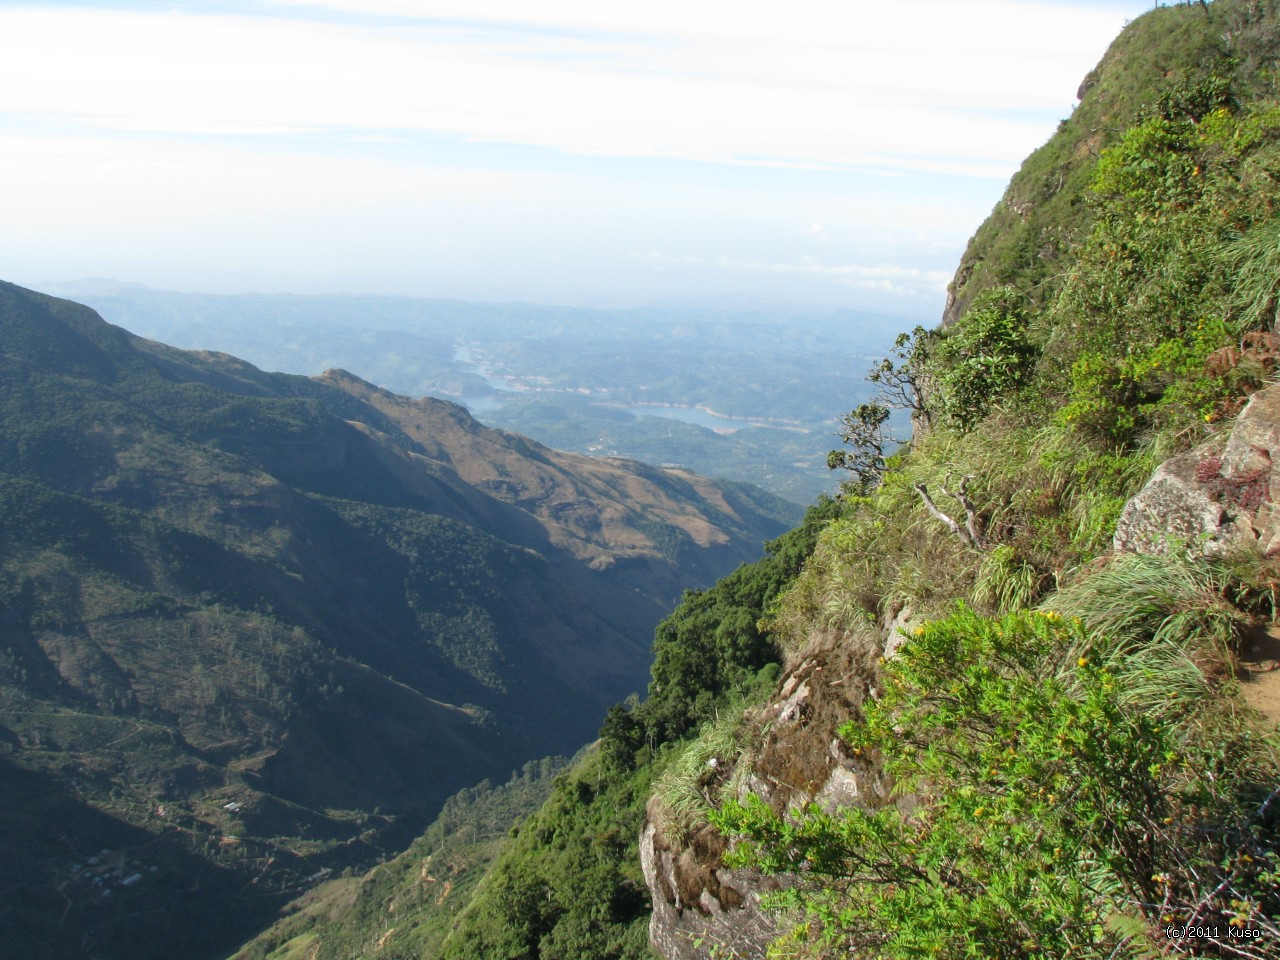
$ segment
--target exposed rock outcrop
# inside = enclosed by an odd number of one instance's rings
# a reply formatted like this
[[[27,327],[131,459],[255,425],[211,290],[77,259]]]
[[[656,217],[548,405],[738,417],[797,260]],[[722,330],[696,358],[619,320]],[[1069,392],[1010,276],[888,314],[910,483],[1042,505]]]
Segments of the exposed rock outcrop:
[[[1273,384],[1254,395],[1235,421],[1229,435],[1197,447],[1162,464],[1145,486],[1127,503],[1117,525],[1113,546],[1117,552],[1163,553],[1175,548],[1215,555],[1256,544],[1263,553],[1270,554],[1280,550],[1280,475],[1272,469],[1275,457],[1280,457],[1280,384]]]
[[[795,654],[772,697],[754,719],[761,738],[739,762],[749,765],[738,795],[755,794],[780,811],[815,803],[828,810],[861,804],[876,807],[889,802],[889,785],[873,758],[856,755],[837,734],[838,726],[858,715],[865,699],[874,695],[878,660],[886,637],[870,633],[819,636]],[[667,960],[705,960],[719,950],[741,960],[764,957],[769,942],[777,933],[772,916],[761,909],[760,898],[781,888],[784,880],[750,871],[729,869],[721,861],[727,842],[709,825],[692,832],[684,843],[663,834],[658,818],[651,815],[640,837],[641,863],[654,902],[649,935],[655,950]],[[889,622],[895,631],[900,621],[894,616]]]
[[[761,907],[760,897],[781,888],[776,878],[767,878],[754,871],[728,869],[719,861],[726,845],[717,832],[708,825],[682,845],[672,845],[651,820],[645,825],[640,838],[641,866],[652,896],[653,909],[650,925],[650,941],[656,951],[667,960],[703,960],[713,945],[736,957],[762,957],[776,932],[772,919]]]
[[[892,607],[886,611],[882,622],[883,654],[886,660],[893,659],[903,644],[909,639],[914,629],[922,623],[912,605],[908,603],[898,607]]]

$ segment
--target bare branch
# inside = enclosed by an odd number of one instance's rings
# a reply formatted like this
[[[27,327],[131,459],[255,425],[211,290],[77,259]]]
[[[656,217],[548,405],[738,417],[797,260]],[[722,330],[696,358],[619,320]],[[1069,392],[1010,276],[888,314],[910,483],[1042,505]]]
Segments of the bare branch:
[[[971,474],[962,478],[957,491],[954,495],[965,511],[966,517],[966,528],[974,544],[980,548],[985,546],[985,540],[977,526],[977,510],[968,495],[968,485],[970,480],[974,479]]]
[[[978,528],[977,510],[968,494],[968,485],[973,475],[963,477],[956,492],[948,491],[945,486],[938,484],[943,495],[958,501],[965,512],[965,524],[962,528],[957,521],[942,511],[932,499],[924,482],[915,484],[915,488],[920,495],[928,512],[941,522],[967,545],[980,549],[986,548],[986,540]]]
[[[969,546],[977,546],[969,532],[960,526],[956,521],[939,509],[931,497],[926,486],[923,482],[915,483],[915,488],[920,495],[927,511],[935,518],[945,525],[949,530]]]

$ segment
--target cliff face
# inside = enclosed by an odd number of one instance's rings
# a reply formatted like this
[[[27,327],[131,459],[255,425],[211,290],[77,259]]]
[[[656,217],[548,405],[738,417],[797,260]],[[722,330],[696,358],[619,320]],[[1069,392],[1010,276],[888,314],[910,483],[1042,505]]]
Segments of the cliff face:
[[[1094,587],[1074,588],[1121,555],[1230,558],[1259,583],[1274,585],[1280,537],[1280,478],[1271,467],[1280,452],[1280,386],[1266,386],[1276,367],[1274,258],[1267,263],[1265,289],[1248,287],[1241,235],[1257,229],[1260,248],[1273,249],[1271,198],[1280,195],[1272,170],[1280,128],[1272,118],[1257,136],[1212,131],[1276,109],[1269,79],[1280,35],[1274,6],[1224,0],[1209,7],[1160,8],[1131,23],[1080,87],[1081,105],[1050,141],[1028,159],[962,258],[933,347],[931,384],[939,427],[887,471],[879,488],[826,536],[773,623],[787,648],[784,672],[768,701],[746,713],[736,749],[716,757],[716,774],[699,780],[709,808],[756,796],[785,821],[812,803],[825,810],[911,808],[913,798],[895,794],[876,757],[851,748],[837,731],[880,697],[885,667],[925,624],[945,619],[960,601],[992,619],[1040,604],[1052,619]],[[641,835],[641,857],[653,904],[650,943],[665,958],[764,957],[778,920],[760,901],[797,880],[784,872],[766,876],[742,867],[716,829],[674,821],[658,792]],[[1237,633],[1190,640],[1198,689],[1214,689],[1250,656],[1257,675],[1267,642],[1240,655],[1244,623],[1267,605],[1222,606],[1222,579],[1200,597]],[[999,365],[1034,353],[1031,378],[1000,377]],[[1140,919],[1121,941],[1146,944]],[[1155,625],[1137,644],[1169,640]]]
[[[1094,213],[1083,197],[1101,151],[1112,144],[1159,99],[1166,78],[1190,75],[1203,65],[1237,52],[1241,43],[1249,44],[1250,54],[1261,39],[1235,22],[1247,12],[1235,8],[1246,6],[1217,3],[1214,14],[1233,22],[1220,33],[1207,29],[1201,12],[1173,7],[1153,10],[1133,21],[1113,43],[1096,68],[1088,74],[1077,90],[1078,105],[1050,140],[1026,159],[992,212],[968,243],[949,288],[941,325],[944,329],[957,322],[982,292],[1010,283],[1028,291],[1049,292],[1043,285],[1070,261],[1072,248],[1088,234]]]
[[[884,646],[878,631],[855,635],[818,635],[796,653],[771,698],[751,715],[748,725],[761,733],[737,792],[737,800],[754,793],[779,811],[796,810],[812,802],[829,811],[855,804],[873,807],[889,802],[889,785],[872,759],[857,755],[837,734],[838,727],[860,713],[861,704],[875,692],[876,661]],[[667,836],[655,799],[640,839],[641,862],[653,905],[649,936],[656,951],[670,960],[701,960],[717,945],[731,948],[739,958],[762,957],[777,931],[774,916],[762,908],[760,899],[783,888],[786,881],[748,869],[731,869],[722,863],[727,841],[713,826],[702,826],[683,838]]]

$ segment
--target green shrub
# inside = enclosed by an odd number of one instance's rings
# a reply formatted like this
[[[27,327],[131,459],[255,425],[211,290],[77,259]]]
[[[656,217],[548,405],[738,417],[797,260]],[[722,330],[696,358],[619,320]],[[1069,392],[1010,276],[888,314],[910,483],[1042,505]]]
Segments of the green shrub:
[[[1001,289],[983,294],[954,327],[948,330],[934,350],[930,365],[932,379],[938,395],[936,401],[946,422],[963,433],[974,428],[995,405],[1026,384],[1034,368],[1036,352],[1028,340],[1024,299],[1016,291]]]
[[[813,807],[796,817],[778,814],[760,800],[726,804],[714,822],[738,841],[729,862],[790,875],[797,882],[773,902],[798,913],[813,953],[884,957],[1097,957],[1154,955],[1162,950],[1161,926],[1188,922],[1280,934],[1276,834],[1258,804],[1255,771],[1276,766],[1258,739],[1237,727],[1201,723],[1201,739],[1188,738],[1144,703],[1126,695],[1114,665],[1083,654],[1064,663],[1064,657],[1093,643],[1084,622],[1050,611],[985,618],[962,606],[949,617],[922,627],[886,669],[885,693],[843,731],[855,750],[881,756],[886,771],[897,779],[898,805],[830,814]]]

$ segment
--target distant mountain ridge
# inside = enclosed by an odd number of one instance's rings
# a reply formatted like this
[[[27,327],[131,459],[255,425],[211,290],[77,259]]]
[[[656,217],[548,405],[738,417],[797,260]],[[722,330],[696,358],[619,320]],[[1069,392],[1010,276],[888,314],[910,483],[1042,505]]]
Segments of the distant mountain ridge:
[[[752,556],[792,520],[790,505],[755,489],[633,463],[562,454],[516,435],[483,427],[455,403],[398,397],[337,369],[315,378],[265,373],[228,355],[177,350],[112,327],[86,307],[0,282],[0,763],[16,789],[0,795],[0,938],[30,957],[200,957],[234,945],[286,895],[326,872],[360,865],[405,843],[452,791],[549,753],[570,752],[593,734],[603,707],[644,686],[652,627],[685,587],[703,585]]]
[[[528,303],[483,302],[352,294],[230,294],[184,293],[107,280],[47,283],[41,291],[87,303],[107,319],[145,337],[186,348],[210,348],[230,352],[263,368],[312,375],[336,365],[357,372],[362,378],[399,394],[444,397],[462,402],[485,423],[531,437],[557,449],[628,457],[654,463],[683,465],[703,475],[748,481],[803,506],[837,487],[825,464],[835,426],[832,395],[856,402],[870,397],[862,375],[890,346],[904,319],[851,310],[828,310],[754,301],[718,306],[666,301],[628,309],[590,309]]]

